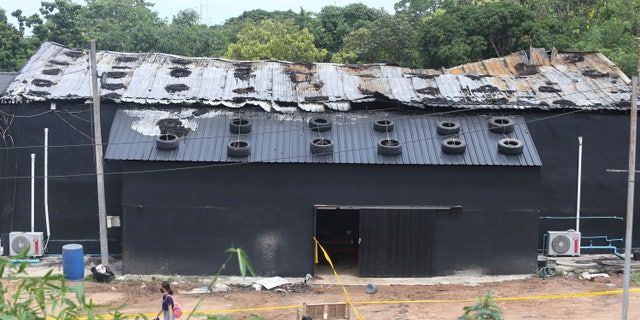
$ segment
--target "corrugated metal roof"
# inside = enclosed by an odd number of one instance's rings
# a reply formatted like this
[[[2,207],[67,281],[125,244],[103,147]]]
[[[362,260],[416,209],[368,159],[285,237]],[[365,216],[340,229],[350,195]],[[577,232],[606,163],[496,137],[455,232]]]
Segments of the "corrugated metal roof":
[[[569,108],[604,109],[629,109],[630,92],[630,79],[603,55],[597,52],[548,52],[543,49],[532,49],[529,54],[523,52],[443,70],[411,69],[380,64],[352,65],[324,63],[295,63],[279,61],[235,61],[213,58],[196,58],[157,53],[125,53],[102,51],[97,52],[98,69],[102,97],[116,101],[143,104],[171,104],[194,103],[239,108],[248,103],[261,106],[265,111],[294,112],[296,106],[305,111],[350,110],[350,103],[373,101],[378,94],[406,105],[415,107],[438,106],[469,108],[535,108],[546,109]],[[33,100],[55,100],[88,99],[92,97],[88,51],[72,50],[47,41],[30,59],[9,88],[9,94]]]
[[[16,72],[0,72],[0,102],[7,103],[10,99],[7,97],[3,97],[14,78],[17,74]]]
[[[185,108],[166,110],[143,110],[131,108],[118,110],[114,119],[105,158],[113,160],[216,162],[321,163],[435,165],[487,165],[510,166],[541,166],[541,161],[523,117],[517,116],[511,117],[515,122],[513,133],[499,134],[488,131],[488,116],[437,116],[425,114],[375,113],[356,111],[345,113],[329,113],[321,115],[333,123],[330,131],[318,132],[309,128],[309,120],[318,114],[306,113],[287,114],[256,112],[235,112],[212,109],[205,113],[200,109]],[[448,137],[437,133],[438,121],[454,121],[460,124],[461,131],[460,139],[466,141],[467,149],[461,156],[442,153],[441,142]],[[188,133],[180,142],[178,148],[170,151],[160,150],[156,147],[156,137],[162,133],[157,123],[162,119],[180,119],[175,130]],[[525,144],[521,155],[505,155],[498,152],[498,140],[505,137],[517,138]],[[227,155],[227,145],[234,140],[242,140],[250,143],[251,151],[249,157],[234,158]],[[377,151],[378,141],[394,138],[402,144],[402,153],[396,156],[380,155]],[[316,155],[311,153],[311,141],[319,137],[330,139],[334,145],[334,151],[328,155]],[[235,134],[230,131],[230,122],[237,117],[248,119],[252,126],[251,132],[246,134]],[[373,123],[380,120],[394,121],[394,128],[389,133],[373,130]]]

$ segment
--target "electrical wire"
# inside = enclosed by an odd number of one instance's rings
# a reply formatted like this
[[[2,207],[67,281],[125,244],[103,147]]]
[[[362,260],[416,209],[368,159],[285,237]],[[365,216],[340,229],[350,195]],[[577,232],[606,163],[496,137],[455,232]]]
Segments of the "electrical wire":
[[[258,161],[228,162],[202,165],[202,164],[188,166],[184,166],[172,168],[154,169],[123,171],[115,171],[102,173],[105,176],[125,175],[134,174],[140,174],[166,172],[170,172],[187,170],[202,169],[220,167],[229,167],[234,166],[268,162],[299,159],[307,157],[309,155],[304,154],[302,155],[293,155],[286,157],[270,158],[262,159]],[[64,178],[85,177],[96,176],[95,172],[91,173],[85,173],[61,175],[49,175],[49,178],[53,179],[58,178]],[[376,147],[366,146],[368,147],[354,148],[333,152],[336,153],[343,153],[361,151],[375,149]],[[405,141],[405,143],[413,143],[438,139],[441,137],[425,137]],[[567,114],[571,114],[579,112],[584,112],[584,110],[575,110],[565,114],[546,117],[543,119],[535,119],[535,121],[546,120],[562,116]],[[0,177],[0,180],[11,179],[25,179],[32,178],[29,176],[16,176],[14,177]],[[486,131],[489,129],[478,130],[466,131],[466,133],[477,133]],[[43,179],[43,176],[36,176],[35,179]]]

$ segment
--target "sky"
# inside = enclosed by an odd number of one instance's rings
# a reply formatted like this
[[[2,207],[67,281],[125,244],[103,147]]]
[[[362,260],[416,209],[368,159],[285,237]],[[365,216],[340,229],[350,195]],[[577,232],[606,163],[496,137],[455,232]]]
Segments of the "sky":
[[[299,12],[301,7],[306,11],[319,12],[322,7],[332,5],[338,6],[342,7],[352,3],[361,3],[373,8],[381,8],[390,13],[394,13],[393,5],[399,0],[365,0],[361,1],[353,0],[246,0],[238,1],[228,0],[224,1],[220,0],[147,0],[147,2],[154,3],[152,10],[158,12],[159,16],[169,21],[178,11],[188,9],[194,9],[201,14],[203,22],[210,25],[223,24],[226,19],[239,16],[244,12],[256,9],[262,9],[268,11],[273,11],[277,10],[284,11],[291,9],[295,12]],[[38,12],[41,0],[2,0],[0,3],[0,8],[4,8],[11,24],[17,27],[17,21],[9,15],[17,9],[21,9],[24,15],[30,15]],[[75,3],[84,4],[87,3],[82,0],[74,0]]]

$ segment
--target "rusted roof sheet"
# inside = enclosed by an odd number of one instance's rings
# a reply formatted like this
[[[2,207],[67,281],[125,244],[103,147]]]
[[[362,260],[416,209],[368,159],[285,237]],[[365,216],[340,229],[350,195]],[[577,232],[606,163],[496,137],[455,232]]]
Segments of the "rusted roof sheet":
[[[486,60],[443,70],[411,69],[381,64],[351,65],[324,63],[295,63],[280,61],[235,61],[213,58],[196,58],[157,53],[126,53],[103,51],[97,53],[100,94],[104,98],[119,102],[142,104],[182,104],[223,105],[233,109],[249,105],[258,105],[266,111],[287,112],[303,111],[320,112],[331,110],[348,111],[353,103],[372,101],[380,97],[409,106],[420,108],[431,106],[483,109],[518,109],[529,108],[548,109],[569,108],[592,109],[628,109],[630,105],[630,79],[599,52],[548,52],[543,49],[533,49],[528,53],[518,52],[505,57]],[[92,98],[89,62],[89,51],[69,49],[54,43],[47,42],[34,54],[8,88],[8,95],[33,100],[83,100]]]
[[[488,116],[475,115],[465,116],[450,116],[409,113],[397,113],[354,111],[349,113],[331,112],[321,115],[332,124],[330,131],[319,131],[309,129],[309,120],[319,114],[303,112],[288,114],[257,112],[235,112],[212,108],[204,112],[202,108],[155,109],[121,108],[115,114],[104,159],[116,160],[207,162],[313,163],[374,164],[441,165],[541,166],[541,161],[523,117],[513,116],[514,130],[509,133],[495,133],[488,130]],[[467,149],[461,154],[450,154],[443,152],[442,141],[453,136],[439,134],[437,128],[440,121],[457,122],[460,126],[460,134],[455,136],[466,143]],[[161,133],[161,127],[182,137],[176,150],[159,150],[155,140]],[[506,136],[523,142],[522,153],[515,155],[506,155],[498,151],[498,141]],[[251,146],[250,155],[243,157],[230,157],[227,150],[228,144],[237,140],[245,141]],[[383,155],[378,152],[378,142],[389,139],[399,141],[402,149],[400,155]],[[326,154],[312,154],[310,142],[318,137],[333,141],[333,152]],[[241,117],[251,123],[251,131],[247,133],[231,133],[230,126],[232,119]],[[373,127],[374,123],[381,120],[393,121],[393,128],[388,131],[376,131]]]

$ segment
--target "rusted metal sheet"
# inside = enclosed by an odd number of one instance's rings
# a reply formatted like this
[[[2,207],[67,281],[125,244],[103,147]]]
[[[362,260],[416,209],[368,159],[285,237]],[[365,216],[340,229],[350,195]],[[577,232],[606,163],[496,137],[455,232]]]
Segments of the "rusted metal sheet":
[[[570,108],[593,109],[628,109],[630,104],[630,79],[603,55],[598,52],[565,52],[531,49],[530,53],[522,52],[442,70],[411,69],[381,64],[351,65],[324,63],[294,63],[282,61],[235,61],[213,58],[196,58],[157,53],[126,53],[103,51],[97,53],[100,93],[103,98],[126,103],[175,105],[180,104],[220,105],[239,109],[247,104],[258,105],[268,112],[293,112],[292,107],[280,108],[273,105],[290,105],[309,112],[348,111],[353,103],[370,102],[381,98],[409,106],[420,108],[439,106],[482,109],[557,109]],[[54,43],[47,42],[42,45],[7,88],[6,97],[28,101],[63,100],[86,100],[92,97],[88,64],[89,51],[69,49]]]

